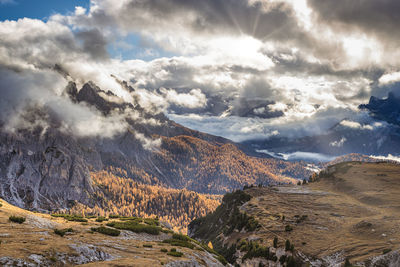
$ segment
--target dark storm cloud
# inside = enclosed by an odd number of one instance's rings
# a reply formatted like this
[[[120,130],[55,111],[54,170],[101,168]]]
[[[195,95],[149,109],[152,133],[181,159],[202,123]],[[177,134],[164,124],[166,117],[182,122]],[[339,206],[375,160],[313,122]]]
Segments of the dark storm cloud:
[[[270,105],[275,104],[275,102],[264,99],[255,99],[239,98],[231,113],[231,115],[242,117],[256,117],[266,119],[280,117],[284,115],[283,111],[279,110],[275,110],[271,109]]]
[[[357,29],[362,32],[372,33],[385,38],[397,41],[400,36],[400,32],[398,28],[400,24],[400,1],[396,0],[342,0],[330,1],[332,0],[308,0],[309,6],[317,13],[319,20],[332,24],[344,30],[349,30],[349,31]]]
[[[92,30],[78,32],[76,35],[78,39],[82,41],[83,43],[82,48],[86,53],[90,54],[93,58],[100,59],[105,59],[109,57],[106,47],[108,43],[107,41],[101,32],[97,29],[90,29]]]
[[[2,93],[6,96],[12,92],[2,92],[7,88],[16,88],[18,103],[33,102],[41,103],[42,98],[51,99],[42,105],[56,109],[56,104],[62,103],[70,126],[80,122],[76,106],[61,99],[61,90],[69,78],[81,84],[90,80],[129,100],[129,95],[111,78],[110,73],[122,81],[129,81],[145,108],[156,106],[179,117],[189,125],[193,117],[210,117],[198,124],[209,123],[208,128],[225,132],[227,137],[254,135],[262,137],[276,134],[274,130],[285,135],[307,133],[323,129],[356,112],[355,107],[367,100],[370,94],[386,95],[388,90],[398,90],[397,80],[384,84],[380,83],[380,77],[399,71],[397,46],[399,17],[399,5],[396,1],[348,0],[308,0],[309,11],[302,0],[286,1],[224,0],[91,0],[90,11],[77,7],[75,13],[54,15],[46,22],[28,19],[0,23],[0,64],[7,65],[7,70],[0,70]],[[150,58],[159,57],[152,60],[125,60],[108,57],[107,48],[122,46],[156,51]],[[111,123],[87,109],[87,121],[97,121],[97,130]],[[51,70],[57,63],[68,74],[63,77]],[[231,127],[227,126],[230,119],[238,120]],[[45,93],[56,87],[55,92]]]
[[[199,33],[207,34],[219,32],[240,34],[243,33],[261,39],[271,39],[282,40],[289,39],[302,34],[301,28],[299,28],[292,9],[290,5],[283,3],[265,3],[258,2],[250,3],[245,0],[205,0],[201,1],[191,0],[174,0],[170,1],[160,0],[133,0],[128,2],[119,9],[118,17],[114,17],[114,20],[119,22],[126,28],[139,28],[139,26],[150,27],[156,25],[158,26],[167,24],[172,21],[179,21],[193,31]],[[94,11],[96,17],[98,11]]]

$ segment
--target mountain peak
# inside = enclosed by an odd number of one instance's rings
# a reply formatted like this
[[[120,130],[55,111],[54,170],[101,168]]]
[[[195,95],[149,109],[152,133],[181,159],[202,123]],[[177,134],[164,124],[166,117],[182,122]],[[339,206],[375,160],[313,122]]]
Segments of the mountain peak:
[[[76,96],[76,100],[79,102],[86,102],[86,103],[94,106],[99,110],[105,115],[109,114],[111,110],[112,110],[118,107],[119,105],[110,101],[107,101],[104,97],[108,96],[112,96],[117,97],[110,91],[106,92],[100,89],[97,85],[90,81],[86,83],[85,83],[81,89],[79,91]]]
[[[399,124],[400,114],[400,99],[393,92],[389,92],[387,98],[382,99],[372,96],[371,97],[368,104],[359,105],[359,108],[367,110],[371,113],[371,115],[380,120],[383,120],[393,124]]]

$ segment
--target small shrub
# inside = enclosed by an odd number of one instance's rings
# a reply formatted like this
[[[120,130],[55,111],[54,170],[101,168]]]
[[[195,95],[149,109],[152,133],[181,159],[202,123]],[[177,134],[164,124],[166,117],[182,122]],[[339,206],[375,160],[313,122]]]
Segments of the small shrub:
[[[300,223],[304,221],[308,218],[308,215],[301,215],[303,216],[299,217],[298,218],[296,221],[296,223]]]
[[[103,226],[99,227],[95,228],[96,227],[91,228],[92,231],[111,236],[118,236],[120,235],[120,231],[115,229],[104,227]]]
[[[290,225],[286,225],[285,227],[285,231],[288,232],[292,231],[293,229],[294,228]]]
[[[158,220],[159,219],[146,218],[142,220],[144,221],[143,222],[148,225],[155,226],[159,226],[160,224]]]
[[[174,233],[172,236],[173,239],[185,241],[189,241],[191,240],[190,237],[187,236],[182,234]]]
[[[225,266],[229,263],[227,261],[222,255],[218,255],[220,256],[217,256],[217,260],[221,262],[220,263],[224,265]]]
[[[286,257],[287,259],[286,255],[282,255],[279,259],[280,264],[281,262],[282,267],[283,265],[286,261]]]
[[[154,235],[158,235],[162,229],[161,227],[157,226],[140,224],[135,220],[127,220],[129,221],[119,222],[112,222],[105,224],[108,226],[122,230],[127,230],[138,233],[146,233]]]
[[[122,221],[131,221],[139,223],[143,222],[143,219],[138,217],[130,216],[132,217],[129,217],[123,216],[118,218]]]
[[[392,249],[388,248],[389,249],[385,249],[383,250],[383,254],[386,254],[392,251]]]
[[[163,248],[159,251],[166,253],[168,252],[168,250],[164,248]]]
[[[273,243],[273,247],[276,248],[277,248],[278,242],[278,238],[276,237],[274,237]]]
[[[287,259],[287,267],[295,267],[299,265],[297,264],[296,261],[293,256],[289,256]]]
[[[175,251],[171,251],[167,253],[167,255],[175,257],[182,257],[183,255],[183,253],[181,252]]]
[[[348,258],[346,258],[345,262],[344,267],[352,267],[353,266]]]
[[[184,235],[174,233],[171,239],[167,239],[161,242],[166,243],[167,243],[173,246],[187,247],[188,248],[193,249],[195,246],[190,242],[191,240],[190,238]]]
[[[68,221],[84,222],[88,222],[89,221],[82,216],[80,215],[63,214],[51,214],[52,217],[60,217],[66,219]]]
[[[10,216],[9,219],[11,222],[22,224],[24,222],[25,222],[26,219],[23,217],[14,216]]]
[[[108,216],[111,220],[112,219],[121,218],[119,217],[121,216],[113,214]]]
[[[54,213],[50,215],[53,217],[60,217],[64,218],[70,216],[69,214],[60,214]]]
[[[245,248],[247,252],[243,257],[242,260],[250,259],[255,258],[261,257],[266,259],[270,259],[270,255],[271,255],[269,251],[269,247],[265,247],[255,242],[251,241]]]
[[[150,248],[154,247],[150,244],[143,244],[143,247]]]
[[[68,217],[64,217],[67,219],[66,220],[70,221],[81,222],[88,222],[88,220],[82,217],[72,216]]]
[[[97,218],[97,216],[95,215],[86,215],[85,218],[90,219]]]
[[[285,251],[292,251],[293,253],[294,249],[294,245],[289,242],[291,241],[287,240],[286,239],[285,246]]]
[[[54,233],[62,237],[68,232],[73,232],[73,229],[71,228],[68,228],[64,229],[54,229]]]
[[[108,221],[108,219],[104,217],[100,216],[98,218],[97,216],[96,222],[99,222]]]
[[[214,250],[215,249],[210,248],[207,244],[203,243],[200,244],[200,245],[203,249],[212,254],[217,255],[219,254]]]
[[[288,240],[286,240],[285,245],[285,251],[290,251],[291,245],[290,241]]]

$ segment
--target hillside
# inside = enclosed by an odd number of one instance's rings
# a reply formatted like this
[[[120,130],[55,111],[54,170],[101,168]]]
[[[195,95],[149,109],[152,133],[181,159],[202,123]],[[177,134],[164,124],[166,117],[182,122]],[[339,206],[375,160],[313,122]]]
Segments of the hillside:
[[[168,229],[162,221],[157,219],[143,219],[129,217],[113,218],[69,216],[63,217],[57,213],[53,215],[34,213],[15,207],[0,199],[0,266],[27,266],[31,267],[46,266],[160,266],[223,266],[217,258],[221,257],[204,245],[190,239],[186,236],[177,234]],[[10,216],[26,219],[21,224],[10,221]],[[133,230],[123,230],[127,225]],[[108,234],[103,234],[104,226]]]
[[[331,161],[325,163],[321,163],[322,167],[326,168],[330,166],[338,164],[344,162],[356,161],[361,162],[381,162],[385,160],[382,160],[365,155],[356,153],[351,153],[341,156],[340,156]]]
[[[236,226],[232,227],[232,222],[215,220],[214,215],[226,207],[226,201],[212,214],[191,223],[189,227],[190,236],[206,241],[211,240],[226,258],[248,266],[260,261],[266,264],[273,264],[271,254],[277,255],[276,261],[284,254],[286,259],[293,257],[291,266],[301,266],[301,263],[308,263],[312,266],[331,266],[342,263],[348,258],[352,264],[362,263],[366,266],[398,266],[400,262],[400,231],[398,224],[400,217],[400,207],[398,202],[400,190],[400,165],[388,163],[371,163],[350,162],[333,165],[318,175],[313,176],[314,182],[299,186],[287,186],[257,187],[246,189],[243,194],[249,195],[248,199],[237,205],[238,210],[245,213],[248,218],[253,218],[258,226],[249,230]],[[253,247],[268,249],[270,253],[258,254],[254,253],[258,249],[246,249],[246,244],[253,243]],[[212,235],[202,230],[210,227],[216,227]],[[253,255],[242,262],[243,256],[253,250]],[[277,248],[273,248],[273,240],[277,237]],[[289,240],[289,249],[284,250],[286,240]],[[240,246],[244,246],[240,252]]]
[[[92,196],[94,206],[90,206],[78,203],[71,208],[69,212],[80,214],[94,214],[104,216],[111,214],[119,214],[124,216],[153,217],[157,216],[162,220],[170,223],[175,231],[186,233],[187,225],[194,219],[205,215],[213,211],[220,203],[222,195],[209,195],[197,193],[193,191],[166,188],[159,186],[155,186],[138,183],[131,179],[122,178],[105,171],[95,173],[91,173],[92,182],[96,185],[96,189]]]
[[[29,127],[23,127],[10,131],[0,121],[0,197],[19,207],[39,211],[54,211],[74,208],[94,211],[98,214],[116,212],[127,215],[155,215],[168,219],[178,229],[184,229],[189,221],[214,209],[216,205],[201,202],[202,208],[188,208],[170,209],[176,200],[177,192],[169,189],[174,189],[194,191],[187,199],[179,201],[183,207],[192,206],[193,201],[198,197],[194,192],[202,194],[222,194],[249,184],[271,184],[296,182],[293,177],[301,179],[309,177],[312,172],[302,163],[293,163],[267,158],[255,157],[256,153],[250,149],[224,138],[203,133],[189,129],[170,120],[163,113],[150,111],[141,107],[137,101],[128,102],[108,91],[103,90],[90,81],[78,89],[76,84],[71,81],[63,93],[79,108],[89,108],[104,121],[119,119],[120,131],[109,135],[104,127],[104,135],[85,135],[90,129],[84,123],[75,131],[66,127],[60,117],[45,108],[32,108],[25,116]],[[143,185],[139,191],[153,194],[147,197],[157,202],[160,196],[165,199],[170,199],[168,209],[161,210],[155,202],[150,205],[130,200],[130,186],[133,182],[148,186],[156,186],[162,194],[155,193],[158,190],[145,190]],[[104,189],[105,180],[93,179],[95,175],[106,171],[109,177],[117,177],[120,188],[128,186],[126,191],[118,189]],[[127,202],[115,202],[116,191],[121,199]],[[127,91],[135,91],[132,87]],[[83,133],[77,133],[83,129]]]

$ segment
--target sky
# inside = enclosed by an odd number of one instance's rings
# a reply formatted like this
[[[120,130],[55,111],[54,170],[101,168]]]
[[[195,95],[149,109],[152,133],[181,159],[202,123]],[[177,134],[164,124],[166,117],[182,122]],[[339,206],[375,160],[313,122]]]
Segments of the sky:
[[[78,0],[70,1],[52,0],[44,1],[0,0],[0,93],[2,97],[0,109],[0,119],[12,129],[26,124],[25,114],[31,106],[52,109],[62,106],[60,115],[73,130],[80,119],[75,113],[85,114],[86,121],[97,121],[97,129],[104,127],[119,128],[116,124],[87,108],[74,106],[62,93],[70,80],[80,85],[91,80],[105,91],[110,90],[128,102],[137,99],[143,107],[165,113],[172,119],[188,127],[240,141],[278,136],[298,137],[323,133],[342,120],[367,123],[364,115],[357,106],[368,101],[371,96],[384,97],[391,91],[400,94],[400,51],[398,47],[400,36],[400,2],[396,0],[145,0]],[[120,81],[126,81],[136,92],[126,92]]]
[[[46,20],[52,15],[57,13],[61,13],[66,14],[75,10],[75,6],[81,6],[87,8],[91,5],[89,0],[70,0],[66,1],[62,0],[40,0],[36,1],[28,0],[0,0],[0,20],[17,20],[21,18],[27,17],[28,18]]]

